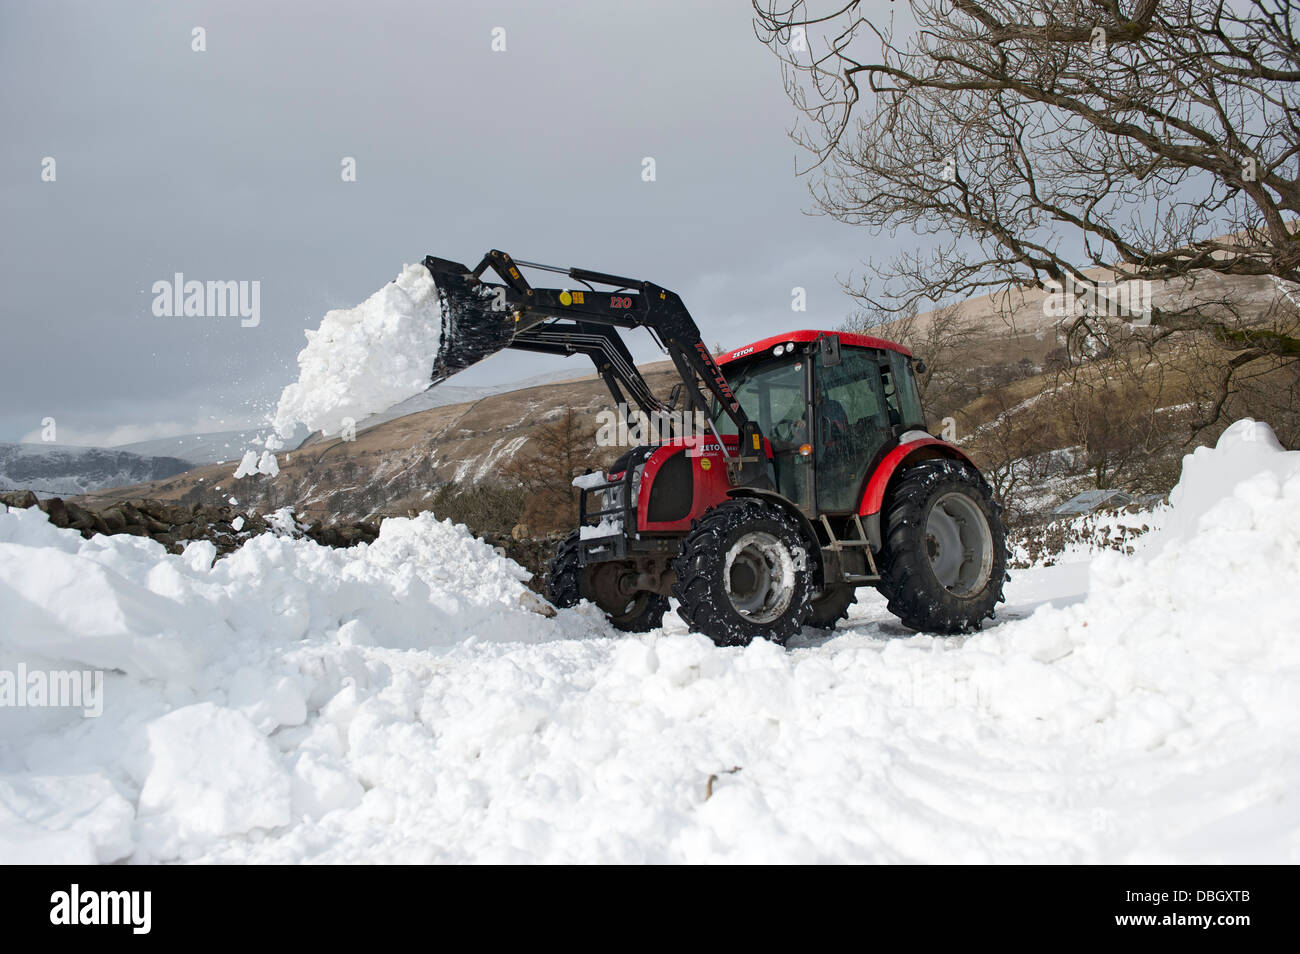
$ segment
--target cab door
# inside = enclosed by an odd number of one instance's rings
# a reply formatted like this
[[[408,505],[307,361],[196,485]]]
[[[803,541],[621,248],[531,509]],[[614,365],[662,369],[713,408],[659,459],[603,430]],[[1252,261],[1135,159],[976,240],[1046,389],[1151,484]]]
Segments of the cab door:
[[[752,361],[736,371],[728,380],[733,392],[749,418],[757,423],[770,444],[773,482],[777,490],[806,512],[810,510],[812,493],[811,456],[802,452],[810,444],[808,390],[811,357],[789,353],[786,357]],[[735,435],[735,424],[715,401],[714,423],[721,435]]]
[[[841,346],[838,363],[829,363],[826,353],[816,353],[813,392],[816,510],[830,513],[856,511],[862,481],[873,459],[892,434],[881,376],[881,355],[871,349]]]

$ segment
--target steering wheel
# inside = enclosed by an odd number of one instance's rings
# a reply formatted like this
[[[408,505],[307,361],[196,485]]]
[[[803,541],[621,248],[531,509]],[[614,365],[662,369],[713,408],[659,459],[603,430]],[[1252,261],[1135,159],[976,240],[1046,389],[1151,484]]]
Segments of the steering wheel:
[[[773,424],[772,431],[772,437],[784,444],[792,444],[797,443],[796,430],[802,430],[802,421],[797,422],[789,420],[782,420]]]

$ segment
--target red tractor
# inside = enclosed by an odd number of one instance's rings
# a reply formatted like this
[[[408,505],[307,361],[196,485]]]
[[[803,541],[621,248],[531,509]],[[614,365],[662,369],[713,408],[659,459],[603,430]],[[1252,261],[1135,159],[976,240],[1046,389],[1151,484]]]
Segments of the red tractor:
[[[676,423],[680,432],[626,451],[607,473],[579,477],[581,524],[561,545],[551,565],[547,594],[556,606],[572,606],[585,597],[603,609],[614,626],[631,632],[657,628],[673,596],[686,623],[721,645],[744,645],[758,635],[782,644],[805,626],[829,629],[846,616],[859,586],[874,585],[906,627],[950,635],[976,630],[1001,601],[1007,554],[999,512],[986,481],[963,450],[928,434],[910,352],[898,344],[865,335],[803,330],[758,341],[714,360],[678,295],[651,283],[585,270],[526,264],[494,250],[473,270],[443,259],[425,258],[442,298],[443,339],[433,376],[434,383],[502,348],[590,356],[621,410],[633,402],[642,416]],[[620,327],[650,329],[680,372],[681,382],[667,401],[652,394],[617,332]],[[533,288],[520,274],[520,266],[562,273],[581,285],[580,289]],[[684,388],[694,416],[675,413]],[[503,284],[485,283],[480,276],[491,266]],[[686,433],[691,419],[704,421],[704,433]]]

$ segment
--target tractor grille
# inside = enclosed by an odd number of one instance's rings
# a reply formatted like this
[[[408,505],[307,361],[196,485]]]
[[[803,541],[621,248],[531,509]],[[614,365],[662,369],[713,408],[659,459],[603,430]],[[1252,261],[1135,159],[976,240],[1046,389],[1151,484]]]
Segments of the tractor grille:
[[[639,482],[639,467],[618,473],[606,475],[603,480],[585,481],[580,487],[579,515],[580,547],[583,562],[599,562],[626,557],[628,527],[635,533],[636,521],[634,482]]]
[[[647,520],[652,523],[681,521],[691,513],[693,502],[693,472],[689,458],[683,453],[677,453],[666,461],[654,477],[647,506]]]

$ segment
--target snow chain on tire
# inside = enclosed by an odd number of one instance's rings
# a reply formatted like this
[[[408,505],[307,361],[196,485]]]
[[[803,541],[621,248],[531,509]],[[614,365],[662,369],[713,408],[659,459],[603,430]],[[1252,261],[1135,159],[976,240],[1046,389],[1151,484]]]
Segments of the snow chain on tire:
[[[1007,559],[1005,536],[996,504],[985,481],[971,466],[953,460],[930,460],[907,469],[891,489],[882,512],[884,546],[878,558],[881,574],[877,589],[888,599],[888,609],[912,630],[948,635],[977,631],[985,620],[993,617],[996,604],[1002,601]]]
[[[678,612],[693,631],[705,634],[720,646],[745,645],[760,636],[782,645],[800,630],[810,615],[810,547],[798,524],[779,506],[762,500],[741,498],[724,501],[706,513],[684,538],[674,565],[676,581],[671,590],[680,603]]]

